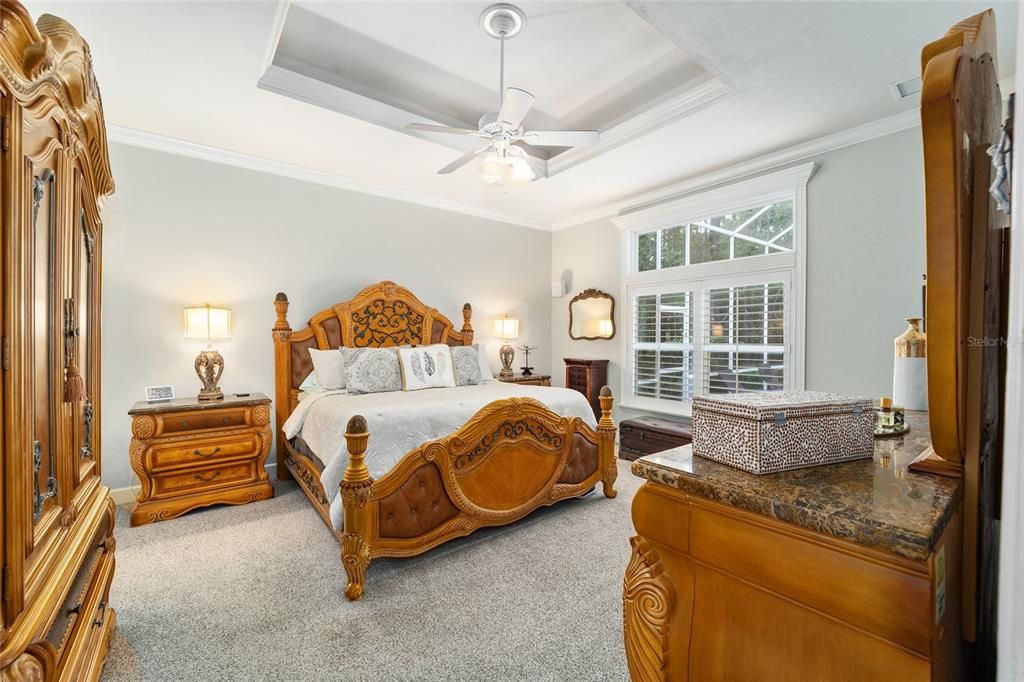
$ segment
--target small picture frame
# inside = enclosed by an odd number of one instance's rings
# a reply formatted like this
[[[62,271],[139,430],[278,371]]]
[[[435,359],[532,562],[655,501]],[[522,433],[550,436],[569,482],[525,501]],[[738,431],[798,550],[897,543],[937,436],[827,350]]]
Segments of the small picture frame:
[[[174,393],[173,386],[169,385],[159,385],[157,386],[145,387],[146,402],[162,402],[174,399]]]

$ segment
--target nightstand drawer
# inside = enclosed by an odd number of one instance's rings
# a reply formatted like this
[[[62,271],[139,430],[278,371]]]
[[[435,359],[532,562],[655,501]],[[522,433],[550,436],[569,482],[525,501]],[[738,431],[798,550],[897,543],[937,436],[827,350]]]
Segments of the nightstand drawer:
[[[213,439],[199,439],[162,444],[158,443],[153,446],[150,455],[150,467],[155,472],[188,466],[206,466],[213,462],[243,458],[256,458],[262,450],[262,440],[257,433],[243,432],[236,436]]]
[[[210,466],[199,469],[188,469],[182,472],[157,475],[153,476],[153,497],[186,494],[257,480],[256,460]]]
[[[157,435],[162,435],[250,426],[250,408],[230,408],[226,409],[208,410],[165,414],[158,417]]]

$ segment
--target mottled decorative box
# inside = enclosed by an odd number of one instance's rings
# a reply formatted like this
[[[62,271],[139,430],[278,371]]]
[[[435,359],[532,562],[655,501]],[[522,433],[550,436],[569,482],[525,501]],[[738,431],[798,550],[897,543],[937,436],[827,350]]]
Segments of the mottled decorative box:
[[[871,457],[873,453],[874,415],[872,399],[851,397],[819,392],[802,391],[773,393],[741,394],[716,397],[694,397],[692,415],[693,429],[692,454],[758,474],[767,473]]]

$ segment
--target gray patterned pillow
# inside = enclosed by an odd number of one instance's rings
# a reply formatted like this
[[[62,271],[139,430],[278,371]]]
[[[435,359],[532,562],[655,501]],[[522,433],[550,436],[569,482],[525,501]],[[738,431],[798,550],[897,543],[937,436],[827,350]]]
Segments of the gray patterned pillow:
[[[451,351],[454,367],[456,386],[477,385],[483,382],[479,358],[479,346],[475,344],[471,346],[452,346]]]
[[[395,391],[401,391],[403,387],[402,377],[398,354],[395,348],[347,348],[343,349],[347,390],[351,393],[360,394]]]

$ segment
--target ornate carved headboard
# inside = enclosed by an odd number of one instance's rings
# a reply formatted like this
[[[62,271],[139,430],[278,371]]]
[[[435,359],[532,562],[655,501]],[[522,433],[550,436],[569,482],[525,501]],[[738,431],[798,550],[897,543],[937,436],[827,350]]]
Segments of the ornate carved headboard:
[[[453,346],[472,345],[471,306],[467,303],[462,307],[463,323],[460,331],[456,331],[452,322],[434,308],[425,305],[411,291],[391,281],[384,281],[365,288],[348,301],[341,302],[312,316],[307,327],[296,332],[291,329],[287,320],[288,298],[284,293],[278,293],[274,302],[277,319],[272,331],[275,344],[275,361],[276,409],[279,429],[296,404],[299,386],[313,370],[309,350],[315,348],[324,350],[342,347],[384,347],[446,343]]]

